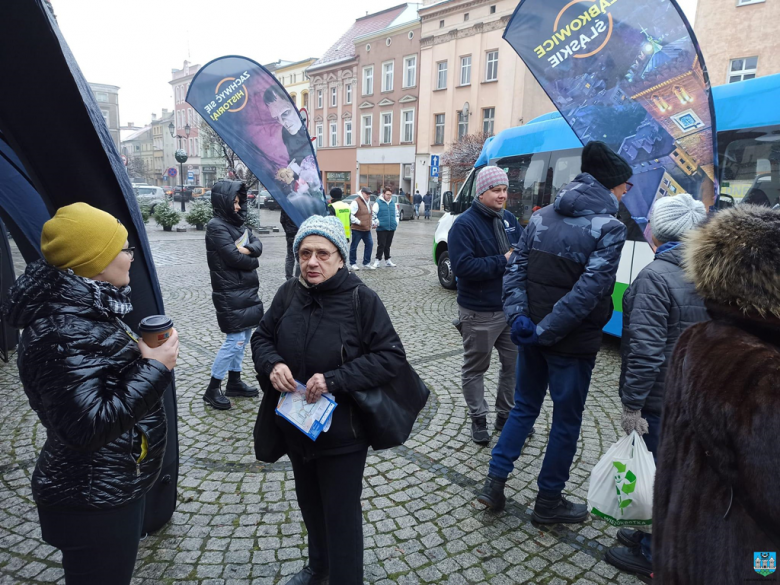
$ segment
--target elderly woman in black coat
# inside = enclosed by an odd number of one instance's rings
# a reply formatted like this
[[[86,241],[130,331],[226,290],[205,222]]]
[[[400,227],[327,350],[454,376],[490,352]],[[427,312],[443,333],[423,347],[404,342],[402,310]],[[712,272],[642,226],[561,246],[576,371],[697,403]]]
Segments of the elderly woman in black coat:
[[[392,379],[405,363],[405,352],[380,298],[345,267],[348,251],[342,223],[334,217],[313,216],[302,224],[294,242],[294,250],[301,266],[301,278],[288,280],[279,290],[252,339],[253,358],[264,390],[275,405],[281,391],[294,392],[298,381],[306,385],[306,399],[313,403],[325,392],[331,393],[337,402],[330,428],[313,441],[280,416],[264,428],[257,429],[256,442],[272,442],[278,434],[293,466],[297,497],[308,533],[309,547],[309,564],[289,581],[287,585],[363,585],[363,545],[361,495],[368,443],[360,409],[350,393],[379,387]],[[362,312],[356,315],[353,294],[357,287]],[[356,319],[360,319],[361,340]]]
[[[47,438],[32,476],[32,491],[38,510],[44,541],[61,550],[66,585],[124,585],[130,582],[143,526],[145,495],[160,474],[166,443],[166,420],[161,397],[170,384],[178,353],[178,336],[174,329],[169,339],[158,348],[150,348],[119,319],[131,312],[129,274],[134,249],[127,246],[127,230],[112,216],[81,202],[61,208],[44,226],[40,247],[45,259],[31,263],[10,292],[4,310],[8,323],[23,330],[18,349],[18,372],[27,397],[45,429]]]

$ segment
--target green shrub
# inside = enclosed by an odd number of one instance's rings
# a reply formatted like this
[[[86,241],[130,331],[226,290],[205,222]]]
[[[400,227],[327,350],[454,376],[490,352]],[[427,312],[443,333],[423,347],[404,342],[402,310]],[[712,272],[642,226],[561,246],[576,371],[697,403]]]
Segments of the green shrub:
[[[163,227],[166,231],[170,231],[172,227],[178,224],[181,219],[181,214],[165,204],[157,204],[153,216],[156,222]]]
[[[192,205],[191,209],[184,218],[188,224],[195,226],[205,226],[213,216],[213,209],[211,203],[204,201],[200,201]]]
[[[147,204],[141,204],[140,209],[142,217],[144,223],[147,224],[151,216],[151,206]]]

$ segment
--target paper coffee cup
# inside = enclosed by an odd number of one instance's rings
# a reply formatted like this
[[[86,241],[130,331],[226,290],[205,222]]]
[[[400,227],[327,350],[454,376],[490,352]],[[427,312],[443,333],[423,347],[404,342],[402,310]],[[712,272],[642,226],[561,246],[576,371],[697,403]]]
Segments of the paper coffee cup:
[[[164,315],[153,315],[142,320],[139,325],[139,330],[145,343],[151,348],[155,348],[165,343],[172,333],[173,327],[173,320]]]

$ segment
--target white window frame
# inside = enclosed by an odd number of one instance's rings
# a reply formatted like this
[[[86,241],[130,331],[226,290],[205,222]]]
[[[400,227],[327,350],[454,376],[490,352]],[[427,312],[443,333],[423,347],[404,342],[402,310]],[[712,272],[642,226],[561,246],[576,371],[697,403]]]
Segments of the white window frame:
[[[315,129],[316,127],[316,139],[318,149],[323,147],[323,131],[324,131],[322,123],[317,123]]]
[[[352,104],[352,83],[347,83],[345,86],[345,104],[349,105]]]
[[[330,147],[338,147],[337,126],[337,122],[331,122],[329,126],[330,128]]]
[[[460,57],[460,67],[459,86],[467,86],[471,84],[472,55],[467,55]]]
[[[104,119],[107,126],[110,126],[110,111],[106,109],[100,108],[101,113]]]
[[[393,91],[394,85],[394,60],[392,61],[387,61],[382,63],[382,92],[389,92]]]
[[[403,88],[409,88],[416,87],[417,81],[416,71],[417,69],[417,55],[412,55],[404,58],[404,73],[403,82],[404,80]],[[411,83],[409,83],[409,77],[412,77]]]
[[[401,110],[400,123],[400,135],[401,143],[409,144],[414,142],[415,109],[405,109]],[[411,120],[407,119],[407,114],[411,114]]]
[[[761,3],[765,2],[765,0],[736,0],[736,6],[738,7]]]
[[[458,123],[457,136],[458,142],[463,138],[468,135],[468,115],[464,116],[462,110],[457,112],[458,117],[457,119]],[[463,126],[464,130],[461,134],[461,126]]]
[[[496,50],[488,51],[486,55],[485,82],[497,81],[498,77],[498,62],[499,52],[497,48]]]
[[[344,146],[353,146],[353,126],[351,118],[350,120],[345,120],[344,125]]]
[[[371,146],[372,142],[373,130],[373,114],[370,114],[361,116],[361,146]],[[366,133],[368,130],[368,140],[366,140]]]
[[[434,114],[434,144],[440,145],[444,144],[444,140],[446,129],[446,114],[444,113]],[[441,130],[441,141],[437,140],[438,137],[437,134],[440,128]],[[439,125],[438,117],[441,116],[441,122]]]
[[[337,88],[332,86],[331,91],[331,95],[330,106],[335,108],[338,104],[337,99]]]
[[[495,135],[495,107],[491,107],[487,108],[483,108],[482,111],[483,115],[482,126],[483,133],[487,133],[491,136]],[[489,130],[485,128],[488,123],[490,126]],[[491,115],[488,119],[487,114],[489,111]]]
[[[448,67],[448,61],[443,61],[437,62],[437,82],[436,89],[441,90],[446,89],[447,85]]]
[[[392,144],[393,116],[393,112],[392,111],[388,112],[380,112],[380,144]],[[386,141],[386,133],[389,133],[388,139]],[[389,121],[385,121],[387,120],[386,116],[389,116]]]
[[[94,92],[95,98],[98,103],[110,103],[109,97],[108,93],[97,91],[99,92]],[[100,99],[100,96],[102,96],[106,99]]]
[[[323,90],[318,88],[317,93],[317,108],[319,109],[323,108]]]
[[[363,67],[362,86],[362,96],[368,96],[373,95],[374,91],[374,65]]]
[[[751,56],[749,57],[730,59],[729,61],[727,79],[727,83],[732,83],[744,80],[746,75],[753,75],[753,79],[757,73],[758,56]],[[743,69],[736,71],[732,71],[732,62],[743,60]],[[756,58],[756,64],[755,68],[745,68],[746,60]]]

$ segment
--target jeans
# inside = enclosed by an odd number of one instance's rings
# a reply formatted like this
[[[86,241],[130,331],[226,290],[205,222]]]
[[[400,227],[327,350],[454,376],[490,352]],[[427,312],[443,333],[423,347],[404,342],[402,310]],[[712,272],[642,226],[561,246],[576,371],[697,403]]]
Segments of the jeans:
[[[421,204],[418,203],[414,204],[415,216],[417,218],[419,218],[419,211],[420,205]]]
[[[505,480],[513,469],[514,463],[519,457],[526,439],[539,414],[549,385],[550,394],[553,402],[553,420],[546,452],[538,479],[539,495],[553,500],[561,494],[569,477],[569,472],[577,447],[585,403],[596,358],[575,358],[552,354],[537,346],[525,346],[519,348],[517,364],[517,377],[515,395],[515,405],[493,451],[489,469],[490,476]]]
[[[647,421],[649,429],[647,434],[644,435],[643,438],[648,449],[657,461],[657,451],[660,439],[660,432],[661,418],[659,415],[643,413],[643,417]],[[652,535],[645,533],[641,542],[641,550],[646,559],[652,563],[652,552],[651,547],[652,539]]]
[[[293,450],[288,453],[293,469],[297,499],[308,532],[309,566],[318,575],[330,575],[330,583],[337,585],[363,585],[363,520],[361,504],[362,483],[368,448],[364,446],[360,451],[341,455],[325,456],[308,460]]]
[[[377,231],[377,251],[376,260],[382,260],[383,254],[385,260],[389,260],[391,257],[390,251],[395,231]]]
[[[66,585],[128,585],[131,581],[142,531],[145,503],[146,498],[142,497],[121,507],[102,509],[81,509],[39,506],[38,510],[43,540],[61,551]]]
[[[431,206],[426,204],[424,210],[424,215],[425,219],[430,219],[431,215]]]
[[[231,333],[227,334],[226,339],[222,346],[218,352],[212,367],[211,376],[216,379],[223,380],[228,371],[233,371],[238,372],[242,371],[242,363],[245,350],[249,344],[252,333],[252,329],[248,329],[237,333]]]
[[[462,367],[462,390],[471,418],[483,417],[489,412],[489,406],[485,399],[484,376],[490,365],[493,347],[498,350],[501,365],[496,396],[496,414],[504,419],[514,406],[513,391],[515,384],[515,364],[517,356],[517,347],[511,342],[510,329],[506,322],[504,312],[477,312],[459,306],[459,316],[464,349],[464,357]]]
[[[373,249],[373,241],[371,231],[359,231],[352,228],[352,241],[350,246],[349,259],[350,266],[357,264],[357,252],[358,244],[362,241],[364,244],[363,265],[368,265],[371,261],[371,257]]]
[[[294,269],[296,265],[296,260],[295,256],[293,252],[293,245],[295,236],[286,236],[287,251],[285,263],[285,275],[288,280],[293,276]]]

